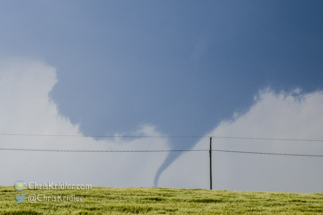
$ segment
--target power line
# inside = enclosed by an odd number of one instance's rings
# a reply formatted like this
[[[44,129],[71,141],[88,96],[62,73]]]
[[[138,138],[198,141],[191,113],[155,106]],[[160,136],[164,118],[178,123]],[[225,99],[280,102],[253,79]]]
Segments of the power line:
[[[213,138],[232,139],[238,139],[255,140],[263,140],[280,141],[296,141],[313,142],[323,142],[323,140],[317,139],[301,139],[285,138],[270,138],[254,137],[237,137],[221,136],[208,136]],[[207,137],[206,135],[205,137]]]
[[[87,152],[106,152],[104,153],[111,152],[117,152],[121,153],[128,152],[180,152],[199,151],[209,151],[206,149],[186,150],[185,149],[171,150],[69,150],[51,149],[27,149],[9,148],[0,148],[0,150],[20,151],[29,151],[48,152]]]
[[[209,151],[209,149],[203,149],[187,150],[183,149],[173,150],[74,150],[44,149],[28,149],[8,148],[0,148],[0,150],[15,151],[27,151],[48,152],[69,152],[98,153],[96,152],[105,153],[123,153],[144,152],[150,153],[154,152],[190,152],[205,151]],[[312,157],[323,157],[323,155],[304,154],[300,154],[280,153],[276,153],[260,152],[242,151],[222,150],[213,150],[211,151],[230,153],[236,153],[251,154],[268,155],[287,156],[291,156]]]
[[[151,135],[95,135],[91,136],[77,135],[73,135],[65,134],[67,135],[51,134],[24,134],[2,133],[0,136],[18,136],[39,137],[71,137],[92,138],[165,138],[163,139],[172,138],[208,138],[210,137],[220,139],[235,139],[254,140],[258,140],[279,141],[294,141],[315,142],[323,142],[323,140],[319,139],[306,139],[286,138],[272,138],[254,137],[250,137],[228,136],[209,136],[203,135],[205,136],[199,136],[179,135],[175,136]]]
[[[211,150],[213,151],[222,152],[233,153],[237,153],[252,154],[269,155],[287,156],[294,156],[311,157],[323,157],[323,155],[304,154],[298,154],[282,153],[275,153],[261,152],[257,152],[243,151],[239,151],[223,150]]]

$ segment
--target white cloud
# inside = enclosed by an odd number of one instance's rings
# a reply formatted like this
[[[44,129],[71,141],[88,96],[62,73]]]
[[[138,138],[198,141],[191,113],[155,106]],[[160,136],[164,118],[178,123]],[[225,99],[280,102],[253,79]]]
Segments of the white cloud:
[[[11,185],[17,180],[44,182],[88,183],[97,186],[153,186],[153,181],[156,171],[167,155],[166,153],[67,153],[4,151],[0,150],[1,185]],[[73,125],[66,117],[59,115],[56,104],[48,98],[48,94],[57,82],[55,67],[48,66],[44,63],[27,60],[16,59],[0,63],[0,132],[5,133],[48,134],[81,134],[78,125]],[[300,94],[300,89],[290,93],[283,92],[276,95],[268,89],[255,96],[255,103],[246,114],[234,113],[234,121],[224,121],[208,135],[219,136],[264,137],[280,138],[323,139],[322,127],[323,123],[323,92],[318,92],[307,94]],[[290,157],[238,154],[213,152],[213,189],[244,190],[292,191],[301,192],[323,192],[323,174],[321,168],[322,158]],[[127,150],[150,149],[168,149],[167,139],[138,139],[130,140],[117,138],[104,140],[96,140],[92,138],[78,137],[42,137],[0,136],[0,148],[32,148],[55,149],[102,149]],[[209,161],[208,152],[187,152],[174,162],[161,176],[159,186],[166,187],[209,188]],[[323,142],[293,142],[225,139],[213,139],[213,149],[312,154],[323,154]],[[137,132],[149,135],[160,135],[153,126],[142,126]],[[194,149],[207,149],[209,145],[209,139],[205,138],[198,142]]]
[[[153,182],[155,171],[165,158],[166,153],[70,153],[36,152],[0,151],[0,166],[2,178],[0,185],[12,185],[16,180],[35,181],[39,183],[48,182],[88,183],[97,186],[153,186]],[[5,134],[61,134],[82,135],[78,125],[73,125],[66,117],[59,115],[56,104],[48,98],[48,94],[57,82],[56,69],[43,63],[28,60],[12,59],[0,64],[0,98],[1,102],[0,109],[0,133]],[[168,150],[167,139],[157,139],[152,143],[150,139],[137,139],[129,140],[117,138],[97,141],[92,138],[78,137],[36,137],[14,136],[0,136],[0,148],[73,149],[133,150],[159,148]],[[137,132],[149,135],[159,135],[152,126],[145,126]]]
[[[240,190],[286,191],[299,192],[323,192],[323,173],[321,169],[323,158],[293,157],[262,155],[238,154],[213,152],[213,189]],[[259,93],[255,103],[248,112],[231,121],[224,121],[208,135],[219,136],[259,137],[276,138],[317,139],[323,139],[322,127],[323,123],[323,92],[315,92],[298,97],[293,97],[290,93],[283,92],[276,94],[268,89]],[[209,159],[208,152],[190,152],[185,154],[166,171],[161,178],[161,186],[171,185],[181,187],[209,188]],[[272,141],[225,139],[213,139],[213,149],[251,151],[308,154],[323,154],[323,142]],[[209,138],[199,140],[194,149],[207,149],[209,145]]]

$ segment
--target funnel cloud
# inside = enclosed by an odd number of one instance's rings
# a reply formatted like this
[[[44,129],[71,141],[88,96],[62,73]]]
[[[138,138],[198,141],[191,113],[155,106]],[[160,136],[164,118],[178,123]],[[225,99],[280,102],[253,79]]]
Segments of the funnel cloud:
[[[11,0],[0,4],[0,24],[3,28],[0,43],[1,89],[4,103],[0,110],[4,122],[15,122],[16,126],[2,125],[1,133],[29,133],[80,134],[84,136],[153,134],[165,136],[202,136],[210,134],[216,128],[222,128],[223,122],[234,122],[240,116],[246,116],[259,101],[253,98],[265,89],[270,89],[271,95],[279,95],[283,92],[296,98],[321,92],[323,88],[323,45],[323,24],[323,1],[272,0],[268,1],[192,1],[188,0],[170,1],[97,1],[95,5],[87,0],[76,1],[67,1],[61,3],[42,1],[19,3]],[[167,154],[107,155],[88,156],[96,163],[84,158],[83,165],[91,169],[85,173],[98,176],[90,183],[107,186],[182,186],[177,180],[182,173],[168,174],[180,161],[193,153],[171,152]],[[134,149],[192,149],[200,143],[200,139],[188,138],[140,138],[136,139],[124,138],[84,138],[80,146],[73,140],[51,138],[39,140],[25,138],[20,140],[24,147],[68,148],[73,146],[92,149],[96,147]],[[81,173],[75,159],[66,155],[57,154],[61,159],[74,163],[76,175],[80,178],[92,179]],[[66,166],[60,171],[58,166],[56,180],[64,178],[77,179]],[[233,180],[228,186],[233,189],[253,187],[244,180],[245,185]],[[247,133],[253,136],[275,137],[276,133],[259,132]],[[4,145],[14,140],[1,137]],[[200,164],[204,158],[190,157]],[[20,176],[6,169],[6,175]],[[34,156],[30,163],[37,166],[37,160]],[[227,165],[228,172],[222,172],[227,177],[232,167]],[[260,188],[278,188],[258,184]],[[40,172],[37,179],[47,179]],[[194,182],[190,181],[183,186],[193,186]],[[250,168],[259,168],[255,161]],[[226,136],[236,136],[233,131]],[[202,179],[195,185],[201,187]],[[289,133],[288,137],[293,138],[294,133]],[[44,154],[39,156],[45,158],[50,155]],[[249,128],[247,122],[242,128]],[[280,98],[271,100],[278,103]],[[313,115],[301,115],[305,118]],[[320,124],[312,117],[313,122]],[[183,167],[183,173],[188,170]],[[265,123],[260,120],[259,125]]]

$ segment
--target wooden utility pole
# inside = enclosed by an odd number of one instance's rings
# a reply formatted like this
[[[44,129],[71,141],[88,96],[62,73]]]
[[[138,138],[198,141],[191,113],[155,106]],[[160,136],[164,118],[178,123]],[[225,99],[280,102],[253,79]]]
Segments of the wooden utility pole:
[[[209,153],[210,167],[210,190],[212,190],[212,137],[210,137],[210,148]]]

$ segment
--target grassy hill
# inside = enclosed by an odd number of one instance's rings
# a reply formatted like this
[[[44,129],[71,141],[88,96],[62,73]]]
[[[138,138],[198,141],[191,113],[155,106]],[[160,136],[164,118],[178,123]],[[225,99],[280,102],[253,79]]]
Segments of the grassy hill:
[[[122,188],[94,187],[90,190],[25,190],[21,192],[16,191],[13,187],[0,187],[0,214],[95,214],[280,214],[323,214],[323,194],[319,193],[306,194],[302,193],[255,192],[233,191],[214,191],[198,189],[177,189],[155,188]],[[71,197],[83,197],[81,201],[77,202],[68,202],[57,199],[54,201],[44,201],[44,196],[53,196],[59,195]],[[42,202],[30,203],[27,201],[28,195],[34,195],[42,194]],[[16,203],[15,194],[20,194],[26,193],[26,199],[21,203]]]

